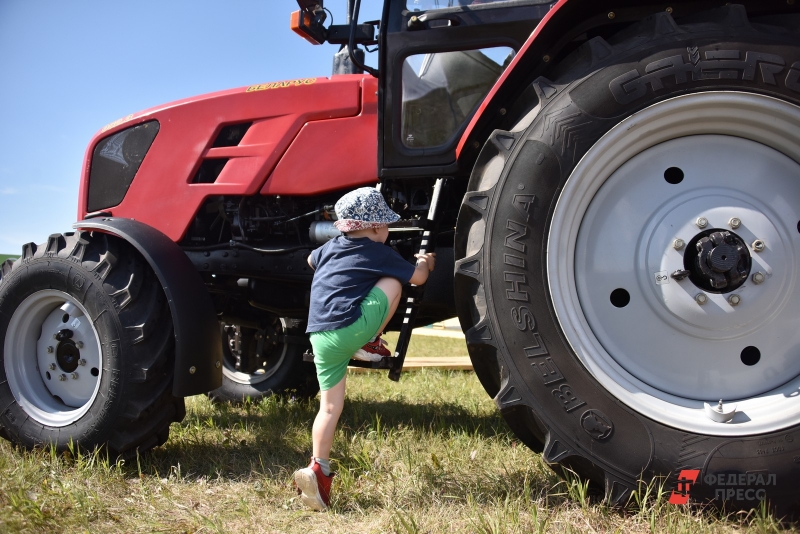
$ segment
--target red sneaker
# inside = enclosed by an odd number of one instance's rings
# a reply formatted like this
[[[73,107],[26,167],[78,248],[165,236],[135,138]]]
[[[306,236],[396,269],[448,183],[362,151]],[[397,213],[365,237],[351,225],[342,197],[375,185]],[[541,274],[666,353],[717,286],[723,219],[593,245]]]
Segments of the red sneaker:
[[[391,353],[384,345],[388,344],[378,335],[375,340],[371,342],[368,342],[354,354],[353,359],[363,361],[369,361],[373,362],[380,361],[383,357],[391,357]]]
[[[317,511],[323,511],[327,509],[330,501],[330,492],[332,480],[335,475],[332,473],[328,476],[324,475],[321,468],[314,458],[312,457],[310,465],[306,468],[299,469],[294,474],[295,485],[300,493],[304,504]]]

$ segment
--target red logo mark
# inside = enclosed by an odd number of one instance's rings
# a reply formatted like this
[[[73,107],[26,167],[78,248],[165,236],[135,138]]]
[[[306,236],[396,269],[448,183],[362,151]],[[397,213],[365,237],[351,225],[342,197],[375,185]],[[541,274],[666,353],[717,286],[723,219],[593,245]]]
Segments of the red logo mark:
[[[686,504],[689,499],[689,494],[692,486],[699,476],[700,470],[681,470],[677,482],[677,487],[671,494],[668,502],[672,504]]]

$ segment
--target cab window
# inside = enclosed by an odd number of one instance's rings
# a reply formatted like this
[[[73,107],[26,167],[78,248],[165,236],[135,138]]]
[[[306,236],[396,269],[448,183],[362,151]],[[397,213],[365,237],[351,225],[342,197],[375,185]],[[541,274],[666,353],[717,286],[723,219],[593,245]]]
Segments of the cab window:
[[[513,57],[514,49],[507,47],[493,47],[480,49],[420,54],[408,56],[403,63],[402,82],[402,113],[401,128],[403,145],[410,148],[433,147],[445,144],[455,133],[476,109]]]

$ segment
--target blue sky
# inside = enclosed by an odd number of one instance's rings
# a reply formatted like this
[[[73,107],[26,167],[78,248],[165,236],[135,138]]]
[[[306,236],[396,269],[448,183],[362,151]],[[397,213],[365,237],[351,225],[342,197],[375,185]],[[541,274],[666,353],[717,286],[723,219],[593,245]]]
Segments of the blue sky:
[[[313,46],[289,30],[289,14],[298,8],[295,0],[140,0],[123,2],[118,0],[0,0],[0,118],[0,253],[18,254],[22,244],[32,241],[42,243],[52,233],[68,231],[75,219],[80,172],[87,144],[100,127],[133,112],[189,96],[242,86],[301,77],[330,75],[333,54],[338,49],[334,45]],[[380,0],[362,0],[361,21],[380,18]],[[344,24],[346,0],[325,0],[337,24]]]

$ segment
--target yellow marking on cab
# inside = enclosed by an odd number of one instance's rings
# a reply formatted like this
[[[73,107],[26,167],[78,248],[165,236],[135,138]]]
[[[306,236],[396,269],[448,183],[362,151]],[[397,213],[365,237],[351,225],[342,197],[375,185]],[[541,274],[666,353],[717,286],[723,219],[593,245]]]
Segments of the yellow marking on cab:
[[[134,114],[129,114],[129,115],[125,117],[112,122],[108,124],[101,129],[101,132],[104,132],[132,119],[133,115]]]
[[[250,86],[246,90],[246,92],[251,92],[283,88],[294,86],[313,85],[317,80],[317,78],[305,78],[303,79],[299,79],[286,81],[274,82]]]

